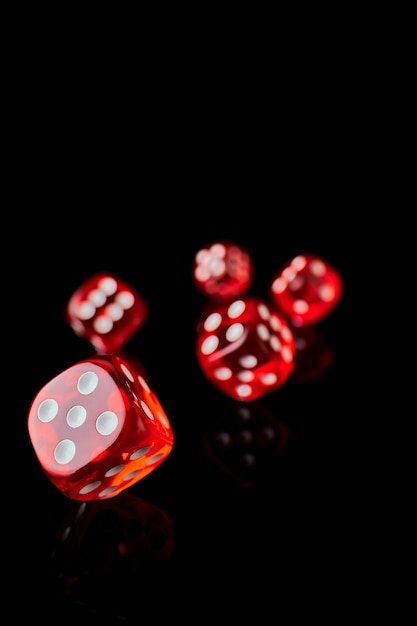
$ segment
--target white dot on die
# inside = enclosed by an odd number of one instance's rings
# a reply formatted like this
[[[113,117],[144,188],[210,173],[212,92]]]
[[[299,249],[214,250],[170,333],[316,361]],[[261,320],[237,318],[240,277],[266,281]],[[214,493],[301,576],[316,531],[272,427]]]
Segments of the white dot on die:
[[[282,271],[282,277],[289,283],[295,278],[296,274],[296,273],[293,267],[289,266]]]
[[[281,352],[282,357],[284,361],[289,362],[291,362],[293,359],[293,354],[291,350],[289,348],[285,347],[284,347]]]
[[[132,460],[136,460],[140,458],[149,452],[150,448],[150,446],[145,446],[141,448],[140,448],[130,455],[129,459]]]
[[[281,350],[282,346],[281,342],[280,341],[276,335],[272,335],[269,342],[270,346],[273,351],[278,352]]]
[[[229,307],[227,313],[229,318],[234,319],[235,319],[241,315],[244,311],[246,307],[244,302],[241,300],[240,300],[233,302]]]
[[[277,294],[278,294],[282,293],[285,289],[287,285],[287,281],[281,277],[278,277],[273,281],[272,286],[272,291]]]
[[[98,494],[99,497],[105,499],[103,498],[111,497],[117,489],[117,487],[116,486],[112,486],[105,489]]]
[[[215,257],[220,258],[224,258],[226,255],[226,247],[221,243],[214,243],[210,248],[210,253]]]
[[[85,421],[87,416],[87,411],[83,406],[77,405],[70,408],[67,414],[66,420],[69,426],[73,428],[77,428],[82,425]]]
[[[210,274],[206,267],[199,265],[195,268],[194,273],[194,275],[197,282],[205,282],[210,278]]]
[[[260,316],[261,317],[265,320],[268,320],[270,317],[270,312],[267,306],[263,304],[260,304],[258,307],[258,312]]]
[[[58,443],[54,451],[54,457],[58,464],[65,464],[69,462],[74,458],[76,450],[75,444],[72,440],[64,439]]]
[[[139,469],[137,469],[124,476],[122,480],[126,482],[127,481],[131,480],[136,476],[138,475],[141,470]]]
[[[307,260],[303,255],[299,255],[292,260],[291,265],[298,271],[302,270],[305,266],[307,262]]]
[[[44,423],[49,422],[55,418],[58,412],[59,407],[57,402],[53,399],[44,400],[39,406],[37,413],[39,420]]]
[[[85,485],[81,490],[80,488],[79,494],[82,495],[89,493],[97,488],[101,483],[101,481],[96,481]]]
[[[288,327],[286,326],[284,327],[283,327],[281,331],[281,335],[284,340],[284,341],[289,342],[292,340],[292,333]]]
[[[238,340],[244,333],[244,326],[240,323],[234,323],[227,329],[226,334],[226,339],[230,342],[234,342]]]
[[[326,267],[324,263],[320,260],[316,259],[311,261],[310,265],[310,269],[311,273],[318,277],[322,277],[326,272]]]
[[[145,391],[149,392],[151,391],[148,385],[142,376],[139,375],[138,377],[138,381]]]
[[[209,332],[215,330],[220,326],[222,318],[220,314],[216,312],[209,315],[206,319],[204,323],[204,329]]]
[[[261,340],[266,341],[270,338],[270,333],[268,329],[265,325],[266,324],[258,324],[256,328],[256,331]]]
[[[91,291],[88,295],[88,300],[96,306],[94,307],[101,307],[105,303],[107,299],[106,295],[103,291],[99,289],[96,289]]]
[[[134,378],[132,374],[128,368],[123,364],[120,365],[121,369],[127,378],[132,382],[134,382]]]
[[[124,468],[125,467],[124,464],[120,464],[116,466],[115,466],[110,469],[105,473],[105,477],[110,477],[115,475],[121,472]]]
[[[96,332],[100,334],[106,334],[110,332],[113,327],[113,321],[108,316],[104,315],[99,315],[94,321],[93,325]]]
[[[154,421],[154,416],[148,405],[145,402],[141,401],[141,405],[143,410],[147,416],[147,417],[153,421]]]
[[[263,384],[267,386],[270,386],[275,384],[277,380],[277,375],[271,372],[264,375],[261,379]]]
[[[80,304],[77,310],[77,314],[78,318],[82,320],[86,320],[91,319],[94,315],[96,311],[96,307],[95,306],[92,302],[86,301]]]
[[[232,376],[232,372],[229,368],[225,367],[221,367],[223,368],[217,368],[213,373],[215,377],[219,380],[227,380],[231,378]]]
[[[331,302],[335,295],[335,291],[332,285],[326,284],[320,287],[318,291],[319,291],[319,295],[321,299],[322,300],[326,302]]]
[[[123,316],[124,315],[124,311],[122,307],[117,303],[113,302],[106,307],[105,312],[108,317],[115,322],[115,321],[119,321]]]
[[[96,388],[98,384],[98,377],[95,372],[89,371],[81,375],[78,381],[77,386],[78,391],[83,395],[87,395],[93,392]]]
[[[147,466],[155,464],[157,462],[164,456],[163,453],[159,453],[148,459],[147,460],[145,464]]]
[[[293,305],[293,309],[295,313],[301,314],[305,313],[308,311],[309,307],[308,303],[304,300],[296,300]]]
[[[170,429],[170,425],[166,417],[162,412],[158,412],[158,417],[159,421],[163,424],[166,429]]]
[[[255,377],[255,375],[253,371],[249,370],[241,370],[237,375],[238,379],[242,382],[247,383],[252,381]]]
[[[226,265],[224,261],[219,259],[212,259],[211,263],[210,264],[211,275],[216,278],[220,277],[224,274],[226,269]]]
[[[106,277],[102,279],[101,279],[99,283],[99,286],[107,296],[112,295],[116,292],[117,288],[117,283],[115,279],[111,277]]]
[[[241,397],[248,397],[252,393],[252,389],[250,385],[244,384],[240,385],[236,388],[236,390],[237,394]]]
[[[201,346],[201,352],[206,355],[212,354],[216,349],[219,343],[219,340],[217,336],[213,335],[211,335],[204,340]]]
[[[257,366],[258,361],[255,355],[244,355],[239,358],[239,363],[242,367],[247,368],[253,368]]]
[[[123,291],[117,295],[115,299],[116,301],[124,310],[129,309],[133,306],[135,300],[134,296],[131,292],[127,291]]]
[[[274,315],[273,315],[270,320],[270,324],[272,329],[276,331],[278,331],[282,328],[282,324],[278,317]]]
[[[99,415],[96,421],[96,428],[98,432],[102,435],[108,435],[112,433],[117,428],[118,422],[118,417],[114,412],[110,411],[105,411]]]

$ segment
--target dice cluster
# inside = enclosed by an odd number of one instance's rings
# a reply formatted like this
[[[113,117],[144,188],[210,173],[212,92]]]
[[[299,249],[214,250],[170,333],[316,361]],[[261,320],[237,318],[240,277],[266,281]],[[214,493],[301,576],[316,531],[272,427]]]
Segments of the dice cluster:
[[[94,356],[74,364],[51,380],[37,393],[30,406],[28,418],[29,436],[39,463],[52,483],[67,497],[77,500],[103,500],[114,497],[146,476],[165,460],[173,448],[174,435],[167,416],[141,368],[120,351],[146,321],[148,314],[147,302],[132,287],[114,275],[103,272],[90,277],[70,297],[64,312],[65,321],[94,348]],[[324,259],[312,254],[300,254],[282,267],[272,281],[269,300],[248,294],[253,282],[253,264],[249,253],[236,243],[220,240],[199,249],[193,260],[192,275],[195,286],[207,297],[208,305],[197,324],[196,357],[203,374],[216,388],[234,400],[250,402],[282,386],[294,371],[296,347],[295,329],[311,327],[329,314],[341,298],[342,283],[339,273]]]
[[[174,438],[170,423],[164,410],[142,371],[133,360],[121,355],[122,348],[147,319],[148,309],[146,302],[137,292],[116,276],[108,273],[99,273],[86,280],[69,299],[64,316],[69,325],[94,348],[94,356],[78,362],[56,376],[39,391],[31,404],[28,417],[29,436],[40,465],[54,485],[67,497],[77,500],[103,500],[117,495],[150,473],[164,461],[172,450]]]
[[[234,242],[222,240],[210,243],[195,254],[192,275],[196,288],[207,297],[209,304],[197,325],[196,356],[202,371],[207,379],[218,389],[235,400],[252,401],[282,386],[294,371],[297,353],[297,329],[310,328],[327,317],[341,299],[342,281],[340,275],[326,259],[310,253],[299,254],[281,267],[272,280],[269,300],[248,294],[253,282],[253,265],[249,253]]]

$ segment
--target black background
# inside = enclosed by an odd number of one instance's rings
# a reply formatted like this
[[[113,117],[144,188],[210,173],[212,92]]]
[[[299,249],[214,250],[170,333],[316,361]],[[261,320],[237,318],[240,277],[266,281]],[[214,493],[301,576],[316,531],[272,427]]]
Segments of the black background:
[[[368,293],[378,266],[372,246],[381,223],[378,199],[389,184],[375,165],[384,144],[376,103],[366,95],[368,73],[353,75],[347,68],[302,65],[303,73],[286,80],[258,74],[256,67],[246,67],[239,80],[213,80],[214,90],[195,77],[192,99],[175,71],[158,79],[166,88],[163,94],[147,89],[145,103],[111,65],[98,76],[90,70],[62,81],[54,73],[54,97],[47,99],[39,84],[39,68],[28,65],[23,97],[13,98],[16,134],[10,150],[8,222],[4,227],[5,304],[8,386],[7,440],[4,446],[8,466],[4,498],[7,587],[11,595],[4,600],[17,618],[30,614],[51,623],[143,623],[143,619],[185,619],[197,624],[206,619],[277,621],[288,609],[294,620],[299,610],[311,610],[316,617],[355,616],[362,600],[373,606],[369,583],[383,558],[373,507],[382,479],[374,456],[378,431],[370,373],[373,361],[370,345],[376,308]],[[57,537],[74,511],[74,503],[60,494],[41,471],[29,441],[26,422],[31,401],[41,387],[62,370],[91,355],[91,348],[66,325],[62,313],[71,294],[86,278],[99,271],[113,272],[142,294],[149,304],[149,318],[124,349],[146,367],[151,385],[165,409],[176,437],[172,453],[159,468],[128,490],[140,510],[159,511],[170,521],[174,550],[166,560],[120,558],[120,576],[105,542],[109,535],[82,541],[67,552],[57,549]],[[195,321],[206,301],[193,285],[190,274],[193,256],[200,247],[220,238],[240,243],[251,255],[255,272],[251,293],[268,299],[271,281],[282,264],[296,254],[309,251],[325,257],[340,272],[344,287],[340,305],[316,328],[335,354],[333,364],[315,381],[303,383],[293,379],[258,402],[291,435],[281,453],[249,489],[211,460],[204,446],[206,433],[228,411],[229,399],[214,389],[201,373],[195,359]],[[63,579],[68,571],[67,591],[63,593]]]
[[[369,556],[361,551],[358,568],[358,545],[372,546],[366,515],[370,494],[363,458],[364,439],[369,423],[365,409],[361,377],[364,351],[357,324],[361,255],[348,214],[333,202],[324,208],[316,196],[304,194],[303,211],[281,197],[278,189],[266,198],[257,185],[248,195],[236,187],[236,198],[204,197],[203,189],[186,203],[174,194],[163,202],[142,199],[139,192],[128,206],[122,194],[89,206],[72,198],[36,231],[36,242],[18,279],[20,296],[19,350],[16,356],[17,386],[13,411],[13,452],[18,478],[11,511],[16,585],[31,590],[34,614],[67,620],[96,619],[110,623],[138,623],[157,606],[159,615],[193,615],[195,605],[205,615],[267,615],[299,592],[320,602],[316,594],[346,595],[346,573],[355,567],[357,594]],[[114,272],[142,294],[149,306],[149,319],[125,347],[126,354],[134,357],[146,368],[150,383],[170,418],[175,437],[173,452],[159,468],[128,490],[129,494],[164,513],[170,521],[174,551],[160,562],[134,554],[132,563],[122,559],[123,575],[116,568],[112,554],[106,554],[107,532],[56,552],[60,529],[74,510],[74,503],[58,492],[45,476],[35,458],[25,427],[29,406],[37,391],[59,372],[93,353],[89,345],[68,327],[62,314],[67,300],[83,280],[99,270]],[[195,288],[190,277],[193,256],[200,247],[216,239],[227,239],[243,245],[253,258],[254,280],[250,293],[268,299],[271,280],[282,263],[300,252],[312,251],[328,259],[341,274],[344,286],[342,298],[336,309],[316,328],[334,355],[333,364],[311,383],[290,378],[285,385],[256,402],[290,435],[287,442],[250,487],[241,484],[238,468],[233,475],[213,461],[203,443],[216,422],[228,415],[230,400],[212,387],[199,370],[195,356],[195,322],[207,300]],[[61,574],[80,578],[64,592]],[[96,571],[80,554],[100,563]],[[145,553],[151,538],[142,536]]]

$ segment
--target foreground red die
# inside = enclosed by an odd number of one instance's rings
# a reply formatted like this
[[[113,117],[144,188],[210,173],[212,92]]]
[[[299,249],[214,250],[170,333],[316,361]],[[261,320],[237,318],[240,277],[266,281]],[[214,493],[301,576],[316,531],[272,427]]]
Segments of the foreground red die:
[[[278,308],[290,321],[293,326],[303,326],[317,323],[325,318],[335,307],[340,299],[342,291],[342,280],[337,270],[326,260],[316,255],[309,253],[296,256],[281,269],[275,277],[271,286],[271,298]]]
[[[257,297],[246,297],[227,304],[218,305],[199,326],[196,349],[197,359],[204,374],[219,390],[237,400],[253,400],[282,386],[293,371],[295,355],[295,344],[292,332],[285,318],[275,311],[269,303]]]
[[[192,274],[195,286],[206,296],[213,301],[224,302],[245,294],[252,285],[253,275],[253,266],[250,256],[241,246],[229,241],[221,240],[212,243],[197,251],[193,261]]]
[[[148,307],[145,300],[127,284],[114,275],[102,272],[93,276],[84,282],[74,293],[71,297],[64,312],[65,319],[77,334],[90,342],[97,352],[104,353],[118,352],[144,323],[148,315]]]
[[[49,382],[38,392],[31,405],[28,417],[28,431],[34,449],[41,466],[49,478],[64,495],[75,500],[92,500],[113,497],[146,476],[164,461],[173,447],[173,433],[166,415],[159,401],[146,382],[136,371],[129,362],[116,355],[100,355],[77,363],[61,373]]]

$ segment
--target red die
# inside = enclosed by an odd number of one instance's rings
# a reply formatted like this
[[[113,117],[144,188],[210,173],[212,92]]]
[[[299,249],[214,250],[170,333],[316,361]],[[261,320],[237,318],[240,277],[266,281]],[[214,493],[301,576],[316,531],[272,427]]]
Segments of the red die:
[[[294,368],[295,346],[293,335],[285,318],[275,311],[267,302],[255,297],[247,297],[228,304],[220,305],[208,315],[201,325],[197,338],[196,352],[198,361],[205,376],[224,393],[237,400],[253,400],[281,386],[288,378]]]
[[[212,300],[219,302],[224,302],[245,294],[251,286],[253,277],[253,268],[250,256],[241,246],[229,241],[216,241],[199,250],[194,257],[192,273],[195,286],[206,296]]]
[[[77,289],[68,302],[65,312],[66,320],[76,333],[88,340],[99,353],[105,353],[118,352],[142,325],[148,316],[148,307],[144,299],[128,285],[112,274],[106,273],[99,273],[88,279]]]
[[[102,499],[114,496],[144,477],[165,460],[173,446],[173,434],[168,420],[160,403],[146,382],[127,361],[116,355],[99,355],[75,364],[54,378],[39,391],[31,405],[28,418],[29,435],[40,464],[53,484],[67,496],[76,500],[89,500]]]
[[[317,323],[326,317],[334,308],[339,301],[342,291],[342,281],[339,274],[325,259],[312,254],[303,254],[295,257],[282,268],[273,280],[271,287],[271,297],[278,308],[289,320],[295,326],[303,326]]]

